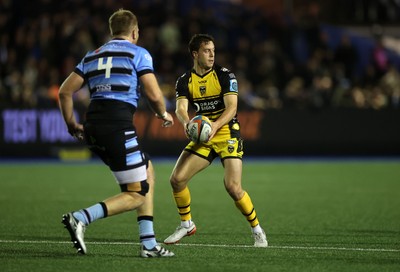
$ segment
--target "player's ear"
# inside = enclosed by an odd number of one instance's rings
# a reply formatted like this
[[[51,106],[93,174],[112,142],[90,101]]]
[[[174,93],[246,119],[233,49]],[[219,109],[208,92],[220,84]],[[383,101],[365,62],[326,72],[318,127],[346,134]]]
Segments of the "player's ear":
[[[139,28],[137,27],[135,27],[132,31],[131,35],[133,40],[136,42],[139,38]]]

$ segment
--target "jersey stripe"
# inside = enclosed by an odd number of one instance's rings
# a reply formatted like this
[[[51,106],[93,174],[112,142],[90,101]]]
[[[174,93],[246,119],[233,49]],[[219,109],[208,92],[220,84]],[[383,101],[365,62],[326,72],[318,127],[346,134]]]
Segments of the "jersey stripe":
[[[123,92],[128,92],[130,88],[129,86],[113,85],[110,86],[110,91]],[[91,94],[92,93],[98,90],[94,88],[93,88],[91,89],[90,90]]]

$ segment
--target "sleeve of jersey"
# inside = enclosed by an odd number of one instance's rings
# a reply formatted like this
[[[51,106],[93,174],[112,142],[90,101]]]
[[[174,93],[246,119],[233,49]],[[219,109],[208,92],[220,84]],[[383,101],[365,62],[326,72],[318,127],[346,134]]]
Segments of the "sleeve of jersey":
[[[74,72],[79,75],[83,78],[84,78],[83,64],[84,60],[83,58],[80,63],[75,67]]]
[[[83,64],[84,60],[83,60],[75,67],[74,72],[84,79],[84,81],[82,85],[82,86],[86,84],[87,82],[83,69]]]
[[[237,80],[235,74],[229,71],[225,71],[221,73],[220,83],[223,95],[231,94],[238,95],[238,85]]]
[[[83,74],[82,70],[80,70],[77,66],[74,70],[74,72],[83,78],[84,78],[84,74]]]
[[[176,100],[178,100],[184,98],[188,99],[188,85],[186,81],[184,76],[182,76],[177,79],[175,87],[176,95]]]
[[[150,54],[147,50],[141,47],[139,47],[139,48],[136,55],[135,54],[134,60],[137,72],[138,77],[148,73],[152,73],[154,72],[152,56]]]

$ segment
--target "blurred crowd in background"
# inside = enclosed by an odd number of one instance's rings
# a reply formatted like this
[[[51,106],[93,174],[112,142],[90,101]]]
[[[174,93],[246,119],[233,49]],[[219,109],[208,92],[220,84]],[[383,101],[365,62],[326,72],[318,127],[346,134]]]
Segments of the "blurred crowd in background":
[[[378,110],[392,108],[400,109],[400,82],[399,67],[376,35],[369,53],[362,52],[353,44],[354,38],[351,33],[344,31],[333,47],[330,34],[326,31],[319,17],[320,6],[314,3],[290,13],[269,13],[253,6],[236,3],[242,1],[149,0],[145,1],[111,0],[99,1],[77,0],[59,1],[1,0],[0,5],[0,107],[28,108],[56,106],[59,86],[75,67],[87,51],[94,50],[109,39],[108,18],[117,8],[131,9],[138,16],[140,31],[139,44],[149,50],[153,57],[155,72],[166,98],[169,110],[175,110],[175,94],[174,87],[177,77],[191,68],[191,59],[187,49],[189,38],[196,33],[207,33],[213,35],[216,41],[216,62],[232,70],[238,78],[240,109],[275,110],[294,109],[353,108]],[[76,104],[87,106],[89,91],[80,91],[75,97]],[[366,65],[359,66],[361,58],[366,59]]]

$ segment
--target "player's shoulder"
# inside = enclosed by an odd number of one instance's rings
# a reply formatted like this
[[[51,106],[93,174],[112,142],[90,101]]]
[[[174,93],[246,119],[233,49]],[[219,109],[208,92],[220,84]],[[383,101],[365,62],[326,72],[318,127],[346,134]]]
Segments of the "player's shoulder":
[[[177,78],[177,82],[188,81],[191,76],[192,70],[188,70],[185,72]]]
[[[146,48],[143,47],[129,42],[129,43],[124,44],[125,48],[125,51],[130,52],[136,57],[144,57],[147,59],[151,60],[152,58],[151,54],[149,52]]]
[[[132,48],[133,48],[137,51],[142,53],[146,53],[149,54],[149,51],[145,48],[141,46],[135,44],[131,44]]]
[[[236,77],[234,73],[229,69],[225,67],[215,64],[214,67],[214,69],[218,77],[223,79],[227,78],[228,79],[235,79]]]
[[[230,69],[227,68],[219,65],[217,64],[215,64],[213,69],[218,72],[225,73],[227,73],[231,72]]]
[[[178,91],[186,90],[190,79],[191,77],[191,71],[189,70],[187,71],[178,77],[175,83],[175,89]]]
[[[104,45],[101,46],[93,50],[87,51],[84,57],[85,58],[87,58],[100,53],[102,50],[104,46]]]

